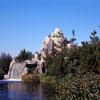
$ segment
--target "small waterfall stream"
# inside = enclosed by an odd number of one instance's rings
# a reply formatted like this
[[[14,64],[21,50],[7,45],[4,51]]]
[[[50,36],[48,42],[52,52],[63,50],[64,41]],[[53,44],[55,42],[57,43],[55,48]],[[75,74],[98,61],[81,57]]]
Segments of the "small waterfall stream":
[[[50,38],[48,45],[48,52],[49,54],[52,49],[53,47],[53,42]]]
[[[26,63],[14,63],[12,67],[11,74],[10,75],[10,79],[21,79],[22,75],[22,74],[24,71],[25,65],[26,67]]]

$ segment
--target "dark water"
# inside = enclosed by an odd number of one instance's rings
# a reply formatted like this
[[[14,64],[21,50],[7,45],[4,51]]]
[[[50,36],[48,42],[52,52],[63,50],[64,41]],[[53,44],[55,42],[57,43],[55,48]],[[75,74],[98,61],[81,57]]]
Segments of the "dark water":
[[[51,100],[52,96],[54,95],[54,91],[53,84],[37,84],[33,83],[35,84],[29,83],[15,82],[0,81],[0,100]]]

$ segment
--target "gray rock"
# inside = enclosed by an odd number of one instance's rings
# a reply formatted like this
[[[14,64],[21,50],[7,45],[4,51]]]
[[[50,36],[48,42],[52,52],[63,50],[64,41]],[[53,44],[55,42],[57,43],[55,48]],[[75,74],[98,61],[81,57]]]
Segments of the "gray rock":
[[[61,51],[62,49],[62,48],[66,47],[67,48],[71,48],[72,44],[68,42],[67,38],[65,37],[60,29],[56,28],[55,31],[45,38],[44,42],[42,46],[41,53],[45,55],[45,53],[49,53],[53,50],[51,49],[56,49],[57,51]]]

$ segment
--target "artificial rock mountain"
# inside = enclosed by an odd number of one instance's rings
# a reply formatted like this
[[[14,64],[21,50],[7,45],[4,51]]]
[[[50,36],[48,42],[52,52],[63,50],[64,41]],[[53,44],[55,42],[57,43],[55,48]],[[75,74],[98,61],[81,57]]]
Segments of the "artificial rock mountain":
[[[27,60],[22,63],[21,62],[17,62],[13,59],[10,65],[8,75],[3,76],[6,78],[4,79],[11,79],[13,77],[15,79],[21,79],[22,76],[28,73],[28,68],[32,67],[31,68],[33,69],[33,73],[41,73],[45,72],[44,62],[45,64],[45,62],[43,58],[47,55],[45,54],[48,53],[50,54],[54,48],[55,49],[58,51],[58,52],[62,50],[63,47],[64,49],[64,47],[69,49],[72,48],[72,44],[70,43],[69,42],[66,37],[65,38],[61,30],[57,28],[56,28],[54,32],[52,33],[47,37],[45,39],[43,43],[42,48],[40,52],[40,56],[41,55],[40,57],[38,53],[35,53],[35,57],[33,58],[31,59],[33,60]],[[21,67],[22,64],[23,66],[23,68],[19,68]],[[15,73],[20,73],[20,75],[19,75]],[[20,71],[21,69],[21,73]],[[17,77],[14,77],[15,76]]]
[[[72,44],[70,43],[69,42],[66,37],[65,38],[61,30],[57,28],[56,28],[54,32],[52,33],[47,37],[46,37],[42,46],[41,52],[39,53],[46,55],[44,54],[49,53],[53,50],[51,49],[56,49],[58,52],[62,50],[62,48],[64,48],[65,47],[70,49],[71,47],[72,49]]]

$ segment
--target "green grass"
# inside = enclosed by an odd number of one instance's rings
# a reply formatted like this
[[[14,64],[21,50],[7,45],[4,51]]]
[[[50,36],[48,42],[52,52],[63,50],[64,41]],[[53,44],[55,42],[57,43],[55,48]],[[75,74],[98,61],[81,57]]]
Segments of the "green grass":
[[[39,83],[40,81],[40,75],[36,74],[27,74],[29,75],[24,75],[22,78],[22,82],[32,82]]]
[[[29,75],[24,75],[22,78],[22,82],[35,82],[48,83],[56,83],[56,77],[54,76],[47,76],[44,74],[27,74]]]

